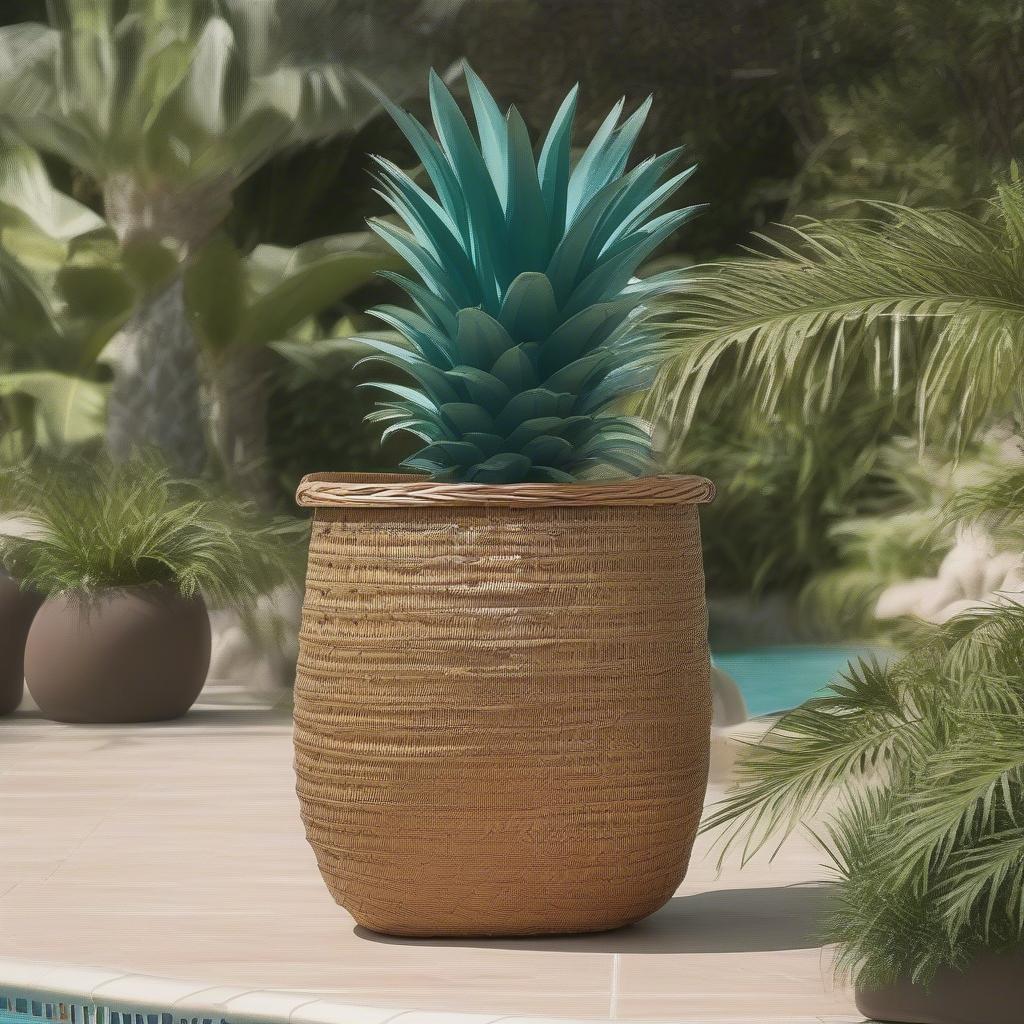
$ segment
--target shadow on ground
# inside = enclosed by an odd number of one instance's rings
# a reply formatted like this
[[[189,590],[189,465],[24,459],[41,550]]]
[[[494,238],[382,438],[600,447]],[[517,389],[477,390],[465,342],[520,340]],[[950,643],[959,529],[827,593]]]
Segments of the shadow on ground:
[[[379,934],[357,926],[354,932],[362,938],[381,943],[593,953],[730,953],[812,948],[821,945],[822,923],[831,886],[820,883],[782,887],[727,889],[674,897],[660,911],[638,924],[610,932],[573,936],[548,936],[509,938],[406,939]]]
[[[4,731],[2,739],[3,743],[38,742],[42,731],[51,728],[61,728],[84,735],[108,734],[120,736],[124,742],[144,742],[148,738],[185,733],[200,729],[203,735],[220,735],[215,730],[223,728],[225,735],[238,736],[247,734],[247,727],[253,731],[262,731],[269,727],[290,728],[291,722],[290,694],[285,697],[268,699],[265,703],[238,701],[234,703],[197,703],[185,716],[165,721],[137,723],[61,723],[46,718],[37,708],[25,707],[0,720],[0,730],[8,725],[13,727]]]

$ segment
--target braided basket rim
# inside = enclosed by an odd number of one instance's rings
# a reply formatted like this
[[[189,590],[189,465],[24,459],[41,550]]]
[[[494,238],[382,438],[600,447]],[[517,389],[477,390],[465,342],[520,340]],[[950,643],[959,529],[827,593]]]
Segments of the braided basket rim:
[[[715,485],[709,480],[700,476],[668,474],[609,481],[584,482],[570,484],[548,483],[489,484],[444,482],[409,474],[314,473],[303,477],[297,489],[296,500],[299,506],[311,508],[366,507],[481,506],[534,507],[629,505],[634,506],[707,504],[715,497]]]

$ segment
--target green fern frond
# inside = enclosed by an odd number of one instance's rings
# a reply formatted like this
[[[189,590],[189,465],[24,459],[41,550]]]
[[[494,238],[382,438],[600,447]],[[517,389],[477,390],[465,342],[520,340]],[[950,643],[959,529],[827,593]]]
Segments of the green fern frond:
[[[902,857],[901,874],[923,886],[946,867],[954,851],[987,839],[1017,817],[1024,788],[1024,738],[1017,715],[1001,717],[986,713],[961,712],[952,743],[938,747],[918,767],[928,784],[900,800],[893,813],[907,849],[914,855]]]
[[[561,481],[611,473],[642,474],[651,468],[651,435],[644,424],[613,409],[623,397],[649,387],[660,361],[660,338],[634,316],[639,306],[679,283],[675,273],[635,281],[636,269],[696,208],[658,213],[693,171],[673,172],[680,149],[626,167],[651,101],[620,122],[622,102],[610,113],[574,166],[570,158],[576,89],[563,102],[536,156],[518,110],[501,111],[483,84],[468,68],[466,74],[476,127],[475,134],[440,77],[431,74],[429,92],[436,138],[401,108],[380,97],[416,153],[434,189],[431,195],[389,160],[376,158],[378,192],[406,225],[404,229],[380,219],[370,225],[413,269],[420,280],[388,274],[410,296],[416,311],[387,306],[375,310],[378,317],[405,337],[409,348],[367,339],[377,359],[403,370],[410,384],[372,384],[389,395],[380,408],[393,421],[388,429],[412,432],[428,443],[404,465],[438,478],[480,482]]]
[[[648,398],[647,410],[687,427],[714,366],[728,358],[736,380],[751,388],[753,403],[769,411],[786,399],[827,409],[845,375],[862,368],[875,391],[898,393],[909,373],[916,377],[919,423],[962,444],[993,411],[1005,409],[1020,399],[1024,351],[1017,342],[1024,328],[1024,253],[1015,226],[1024,214],[1024,194],[1019,186],[1000,188],[984,221],[963,213],[880,205],[878,219],[811,221],[785,230],[781,239],[762,238],[767,253],[699,268],[686,291],[668,298],[648,317],[652,328],[663,333],[674,352]]]
[[[943,509],[943,517],[946,522],[978,521],[997,530],[1019,522],[1024,516],[1024,468],[1016,468],[1009,471],[1004,470],[992,479],[980,485],[963,489],[951,497]]]
[[[783,836],[802,823],[830,855],[838,880],[827,938],[840,944],[837,969],[868,988],[908,976],[925,985],[940,967],[964,967],[979,951],[1018,947],[1024,936],[1024,741],[1024,682],[1019,655],[1024,646],[1024,609],[1016,604],[964,614],[939,627],[920,627],[902,659],[880,671],[855,670],[826,697],[812,700],[785,716],[742,760],[734,789],[703,826],[722,831],[717,841],[727,846],[744,841],[744,857],[774,835]]]
[[[968,709],[985,709],[1000,714],[1014,710],[1016,705],[1010,706],[1013,694],[1017,695],[1017,700],[1024,700],[1024,679],[1020,671],[1020,651],[1024,650],[1024,607],[1014,602],[1001,606],[985,606],[960,614],[937,630],[935,641],[945,648],[945,670],[963,689],[959,697]]]
[[[104,588],[159,583],[175,585],[186,597],[200,592],[213,606],[251,607],[262,594],[300,574],[304,524],[297,520],[266,519],[249,506],[197,483],[175,480],[161,462],[145,455],[123,464],[62,460],[46,466],[25,466],[6,472],[7,482],[0,490],[11,510],[33,527],[33,539],[0,537],[0,563],[13,567],[24,583],[48,594],[70,590],[92,592]]]
[[[949,859],[949,880],[938,898],[950,932],[955,933],[971,924],[980,912],[983,931],[987,940],[995,927],[1006,924],[998,918],[1008,917],[1011,930],[1024,939],[1024,827],[1019,826],[985,835],[971,848],[956,853]]]
[[[811,700],[783,716],[756,745],[749,746],[736,768],[735,789],[716,805],[701,827],[704,832],[721,830],[715,841],[722,860],[742,840],[742,859],[744,863],[773,838],[782,839],[820,809],[826,798],[847,786],[852,778],[867,782],[868,776],[894,757],[908,755],[915,742],[915,734],[908,727],[920,718],[912,692],[898,674],[875,662],[861,660],[833,683],[825,696]]]

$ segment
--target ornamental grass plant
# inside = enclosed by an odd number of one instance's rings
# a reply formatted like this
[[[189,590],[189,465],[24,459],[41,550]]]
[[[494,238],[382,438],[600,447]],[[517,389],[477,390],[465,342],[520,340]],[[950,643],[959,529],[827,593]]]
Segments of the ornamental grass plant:
[[[160,584],[174,586],[186,598],[199,594],[212,606],[231,606],[244,611],[280,582],[296,578],[301,569],[301,549],[306,533],[305,523],[292,519],[267,519],[252,507],[199,482],[179,480],[156,458],[146,455],[119,464],[106,460],[61,460],[5,470],[0,484],[7,508],[27,525],[30,537],[0,537],[0,564],[16,566],[23,583],[49,595],[70,591],[94,593],[105,589]]]

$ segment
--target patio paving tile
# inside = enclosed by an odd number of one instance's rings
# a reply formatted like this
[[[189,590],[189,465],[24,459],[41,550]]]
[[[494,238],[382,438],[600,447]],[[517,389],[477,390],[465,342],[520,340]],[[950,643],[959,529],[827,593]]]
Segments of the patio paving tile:
[[[666,908],[637,927],[601,935],[513,940],[400,941],[363,932],[330,900],[305,841],[292,786],[290,724],[286,709],[267,710],[267,702],[217,711],[215,692],[198,712],[177,723],[144,727],[68,727],[22,713],[0,721],[0,956],[181,980],[195,993],[182,1002],[197,1007],[220,990],[239,1014],[331,1024],[339,1019],[338,1002],[361,1004],[364,1024],[424,1024],[458,1013],[481,1015],[480,1022],[513,1015],[792,1024],[856,1020],[850,993],[832,986],[829,953],[818,946],[815,930],[820,910],[821,857],[808,843],[796,840],[773,862],[760,855],[743,873],[728,865],[720,875],[702,840],[685,883]]]

